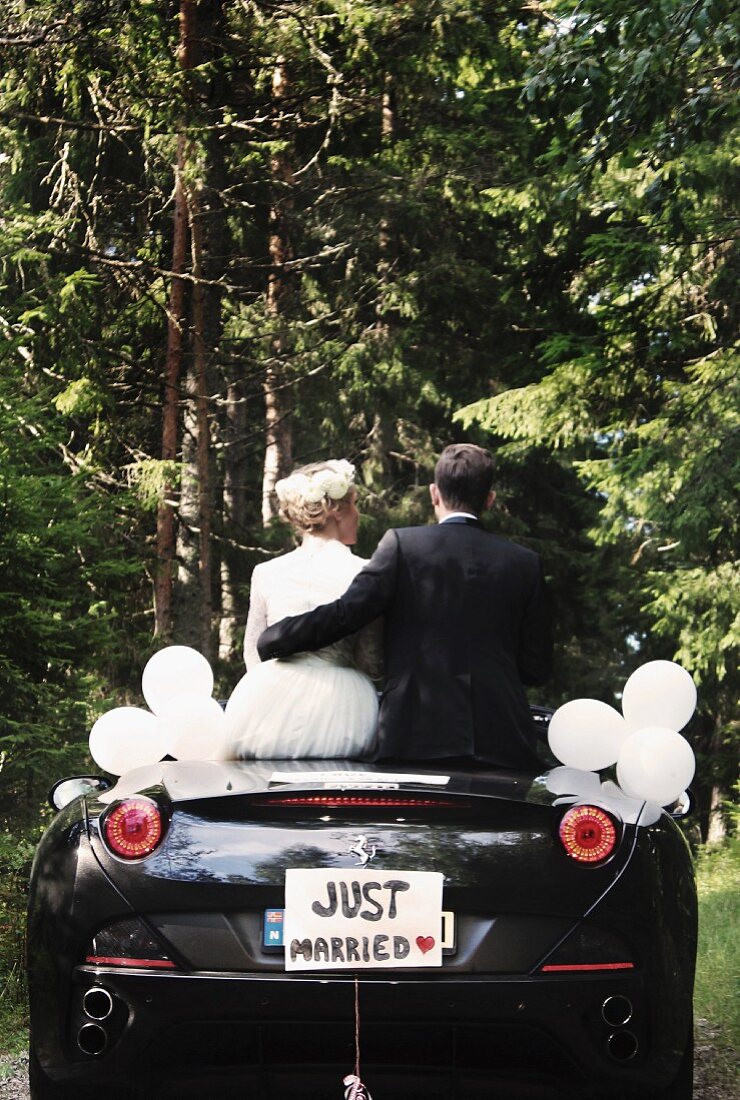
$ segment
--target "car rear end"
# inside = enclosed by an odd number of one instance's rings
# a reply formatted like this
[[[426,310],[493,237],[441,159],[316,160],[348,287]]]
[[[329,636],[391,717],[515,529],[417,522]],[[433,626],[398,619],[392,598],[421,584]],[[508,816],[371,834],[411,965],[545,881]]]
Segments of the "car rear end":
[[[688,1016],[682,980],[672,960],[691,921],[691,897],[680,895],[687,919],[666,921],[661,896],[675,864],[675,825],[663,818],[647,827],[628,821],[608,803],[563,802],[551,794],[543,778],[491,772],[437,774],[430,768],[401,773],[349,764],[271,765],[163,765],[157,782],[90,801],[76,874],[68,977],[57,1050],[47,1049],[47,1073],[71,1080],[126,1083],[138,1095],[211,1095],[242,1095],[250,1084],[258,1095],[328,1095],[354,1067],[358,1034],[364,1080],[377,1095],[491,1096],[590,1095],[597,1080],[600,1095],[644,1095],[675,1072]],[[356,967],[340,948],[321,956],[319,968],[287,971],[283,943],[286,873],[320,878],[328,908],[327,882],[384,887],[412,871],[442,881],[441,916],[400,965],[359,946]],[[442,943],[436,965],[428,965],[426,940]]]

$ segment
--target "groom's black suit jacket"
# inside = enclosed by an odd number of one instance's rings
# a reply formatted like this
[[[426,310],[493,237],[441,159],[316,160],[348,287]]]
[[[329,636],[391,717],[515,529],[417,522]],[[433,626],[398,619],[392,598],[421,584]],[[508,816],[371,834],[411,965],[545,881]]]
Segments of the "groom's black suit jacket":
[[[391,530],[384,535],[371,559],[340,599],[270,626],[261,634],[257,648],[262,660],[323,648],[383,615],[385,660],[387,679],[380,706],[378,758],[429,759],[470,755],[512,769],[536,767],[534,733],[523,685],[540,685],[549,677],[552,651],[549,615],[539,559],[535,553],[483,529],[477,521],[453,517],[442,524]]]

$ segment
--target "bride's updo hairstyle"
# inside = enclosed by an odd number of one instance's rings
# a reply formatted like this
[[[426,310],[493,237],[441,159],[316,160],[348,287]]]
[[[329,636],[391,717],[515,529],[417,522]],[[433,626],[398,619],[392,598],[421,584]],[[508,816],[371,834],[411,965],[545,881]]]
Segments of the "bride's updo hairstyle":
[[[346,460],[328,460],[301,466],[288,477],[277,482],[275,487],[281,517],[302,534],[323,528],[333,509],[340,503],[348,498],[353,488],[356,468]]]

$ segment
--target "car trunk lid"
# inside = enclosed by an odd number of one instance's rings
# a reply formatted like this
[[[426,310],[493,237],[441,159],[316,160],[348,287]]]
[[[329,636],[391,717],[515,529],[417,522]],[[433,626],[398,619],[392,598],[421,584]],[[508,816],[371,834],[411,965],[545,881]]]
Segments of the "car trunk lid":
[[[635,827],[613,800],[608,809],[618,828],[617,847],[605,863],[582,867],[566,855],[558,836],[558,823],[573,801],[583,801],[583,794],[562,796],[562,781],[498,771],[447,772],[429,767],[402,770],[343,762],[312,762],[206,765],[164,764],[127,779],[90,808],[91,843],[103,870],[136,912],[143,914],[193,969],[283,971],[282,954],[266,940],[266,913],[283,909],[286,870],[296,868],[371,869],[379,875],[392,871],[434,871],[443,875],[443,909],[454,914],[454,930],[442,964],[450,970],[528,972],[589,913],[617,880],[630,859]],[[160,803],[170,820],[161,846],[145,860],[127,862],[113,856],[102,838],[100,823],[107,806],[133,793],[143,793]]]

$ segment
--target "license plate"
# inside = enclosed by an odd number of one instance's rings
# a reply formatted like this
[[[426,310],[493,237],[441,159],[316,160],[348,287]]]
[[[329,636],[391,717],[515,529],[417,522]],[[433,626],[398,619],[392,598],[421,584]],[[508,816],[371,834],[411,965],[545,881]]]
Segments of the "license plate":
[[[284,908],[278,909],[266,909],[263,913],[263,949],[270,953],[284,953]],[[456,936],[455,915],[453,911],[447,911],[443,910],[441,914],[442,918],[442,925],[441,944],[443,956],[450,956],[456,954]]]
[[[443,873],[398,870],[313,868],[287,870],[285,883],[286,899],[282,922],[285,970],[368,969],[437,967],[442,965],[443,936],[442,899]],[[278,921],[275,910],[265,914],[265,935],[276,946]]]

